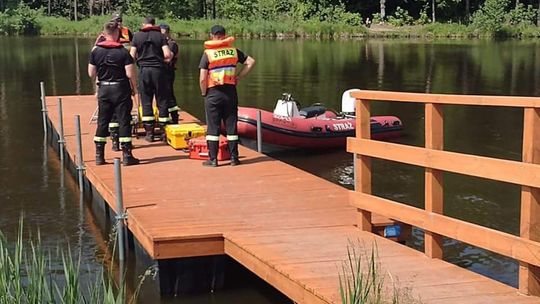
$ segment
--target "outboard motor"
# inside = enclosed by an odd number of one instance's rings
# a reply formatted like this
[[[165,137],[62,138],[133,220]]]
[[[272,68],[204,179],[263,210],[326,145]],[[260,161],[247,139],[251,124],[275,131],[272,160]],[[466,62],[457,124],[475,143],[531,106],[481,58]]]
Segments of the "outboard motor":
[[[344,92],[342,96],[342,113],[346,115],[355,115],[355,98],[351,97],[350,94],[351,93],[356,91],[360,91],[360,89],[349,89]]]
[[[298,108],[297,103],[292,97],[293,96],[289,93],[283,93],[282,98],[278,100],[276,106],[274,110],[274,115],[289,117],[296,117],[300,116]]]

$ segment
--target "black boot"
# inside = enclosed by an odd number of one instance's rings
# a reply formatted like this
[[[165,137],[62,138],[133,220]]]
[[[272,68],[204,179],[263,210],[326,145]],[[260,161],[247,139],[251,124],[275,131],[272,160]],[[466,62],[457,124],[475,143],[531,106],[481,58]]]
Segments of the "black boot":
[[[171,123],[174,124],[178,124],[179,122],[179,115],[178,111],[172,111],[174,112],[170,112],[171,119]]]
[[[152,123],[145,123],[144,125],[145,133],[146,131],[145,140],[148,142],[153,142],[154,140],[154,124]]]
[[[95,142],[96,150],[96,157],[95,162],[97,166],[106,164],[105,158],[104,155],[105,143],[103,142]]]
[[[134,165],[139,164],[140,161],[132,155],[132,146],[131,142],[125,142],[127,143],[122,143],[122,149],[123,155],[122,162],[124,166]]]
[[[228,146],[231,157],[230,165],[233,166],[241,165],[240,164],[240,163],[238,155],[238,140],[229,140],[228,142]]]
[[[119,129],[117,128],[110,128],[110,132],[112,143],[112,151],[120,151],[119,138],[119,132],[118,134]]]
[[[158,124],[161,135],[160,133],[160,140],[165,143],[167,143],[166,129],[165,131],[165,129],[167,124],[164,123],[160,123]]]
[[[218,166],[217,155],[219,147],[219,142],[217,141],[213,141],[207,140],[207,143],[209,155],[209,160],[207,160],[203,162],[203,166],[217,167]]]

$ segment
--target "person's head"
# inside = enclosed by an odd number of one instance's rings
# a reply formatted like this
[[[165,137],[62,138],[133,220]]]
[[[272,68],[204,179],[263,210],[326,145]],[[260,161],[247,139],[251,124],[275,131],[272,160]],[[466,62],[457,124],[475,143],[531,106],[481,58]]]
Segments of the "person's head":
[[[121,26],[122,25],[122,21],[123,21],[121,13],[116,12],[112,14],[112,16],[111,21],[115,21],[117,23]]]
[[[143,18],[143,26],[155,26],[155,18],[151,16],[150,16]]]
[[[211,34],[211,38],[215,40],[218,40],[224,38],[226,34],[226,31],[224,27],[220,25],[213,25],[210,32]]]
[[[161,30],[161,33],[166,35],[168,36],[170,32],[170,28],[168,24],[160,24],[159,26]]]
[[[103,32],[108,40],[116,41],[118,39],[119,31],[119,26],[117,22],[113,21],[109,21],[104,25]]]

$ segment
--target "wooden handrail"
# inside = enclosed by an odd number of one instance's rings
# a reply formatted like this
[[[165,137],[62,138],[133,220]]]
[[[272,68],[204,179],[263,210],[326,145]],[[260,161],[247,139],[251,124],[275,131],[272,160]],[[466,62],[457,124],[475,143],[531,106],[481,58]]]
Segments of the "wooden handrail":
[[[516,259],[520,262],[519,287],[521,292],[540,296],[540,97],[479,96],[369,91],[355,91],[350,94],[356,99],[357,119],[357,127],[356,138],[348,138],[347,151],[355,153],[355,191],[351,192],[350,203],[359,210],[358,227],[366,231],[371,230],[371,214],[375,213],[425,229],[425,255],[434,258],[442,258],[442,235]],[[523,161],[515,161],[444,151],[443,146],[443,112],[441,108],[446,105],[518,107],[524,108]],[[442,172],[450,172],[515,184],[522,186],[521,200],[520,237],[456,219],[443,215],[443,190]],[[371,140],[369,127],[370,109],[370,101],[411,102],[425,104],[425,147],[418,147]],[[371,195],[371,158],[377,158],[425,167],[425,210]]]
[[[352,92],[351,96],[358,100],[386,101],[397,102],[408,102],[426,104],[425,103],[455,105],[482,106],[494,106],[530,108],[540,108],[540,98],[536,97],[495,96],[467,95],[439,94],[411,93],[398,92],[380,91],[361,90]]]
[[[392,143],[376,141],[365,139],[348,138],[348,146],[347,151],[361,155],[429,168],[471,176],[533,187],[540,188],[540,165],[492,158],[424,148]]]
[[[380,215],[402,222],[407,223],[422,229],[429,231],[485,249],[489,250],[514,259],[538,266],[540,266],[540,243],[485,227],[435,213],[427,212],[424,210],[389,200],[366,194],[350,191],[350,200],[353,206]]]

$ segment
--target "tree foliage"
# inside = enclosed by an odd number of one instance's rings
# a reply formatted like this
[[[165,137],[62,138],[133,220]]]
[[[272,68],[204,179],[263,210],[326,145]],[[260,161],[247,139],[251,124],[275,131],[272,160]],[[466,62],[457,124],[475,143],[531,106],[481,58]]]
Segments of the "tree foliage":
[[[471,24],[476,30],[493,33],[501,30],[505,26],[532,26],[538,23],[538,0],[368,0],[188,0],[0,0],[1,28],[0,33],[26,33],[35,32],[38,28],[37,24],[29,26],[38,14],[67,18],[71,20],[83,20],[95,15],[109,16],[112,12],[122,12],[130,16],[141,16],[150,15],[161,18],[185,20],[215,19],[256,23],[265,22],[274,22],[292,25],[307,23],[314,24],[318,22],[331,23],[340,26],[360,26],[368,17],[375,24],[381,22],[388,22],[396,26],[430,23],[434,21],[445,23]],[[6,24],[12,22],[16,24],[7,26]]]

